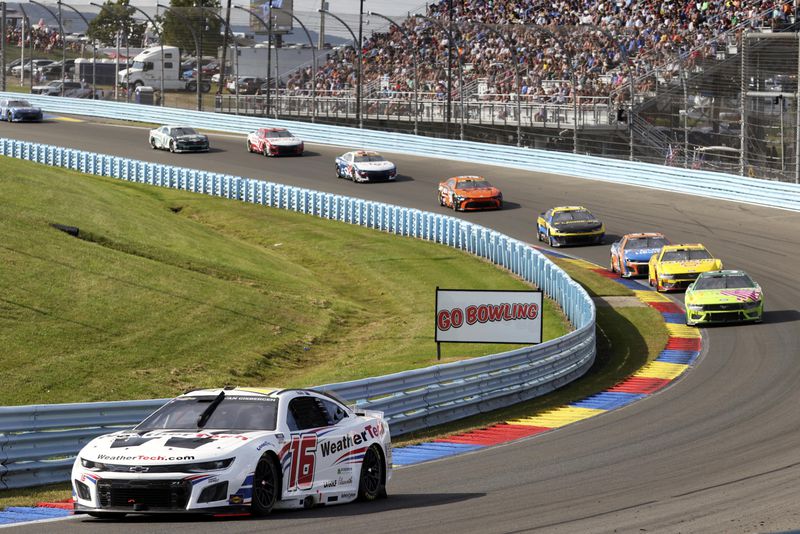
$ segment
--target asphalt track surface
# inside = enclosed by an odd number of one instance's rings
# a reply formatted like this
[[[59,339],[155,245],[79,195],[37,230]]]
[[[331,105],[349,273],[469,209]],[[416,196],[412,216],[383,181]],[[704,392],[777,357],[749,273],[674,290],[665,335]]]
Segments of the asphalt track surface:
[[[631,231],[663,231],[675,242],[702,242],[730,268],[744,268],[760,282],[766,294],[764,324],[708,328],[704,353],[696,367],[662,392],[627,407],[529,439],[453,458],[395,470],[388,500],[274,514],[265,520],[134,517],[118,523],[85,518],[16,527],[19,532],[215,533],[286,532],[318,533],[497,532],[770,532],[800,529],[800,243],[800,213],[511,169],[392,155],[401,173],[397,183],[357,184],[335,178],[333,159],[345,149],[310,144],[303,158],[270,159],[245,152],[244,136],[211,136],[212,153],[175,155],[149,149],[146,129],[47,120],[45,124],[0,124],[0,136],[15,138],[257,178],[444,213],[435,198],[437,181],[456,174],[482,174],[502,189],[508,207],[500,212],[470,213],[459,216],[534,243],[535,214],[557,204],[584,204],[605,220],[610,239]],[[605,266],[608,260],[608,246],[572,248],[569,252]]]

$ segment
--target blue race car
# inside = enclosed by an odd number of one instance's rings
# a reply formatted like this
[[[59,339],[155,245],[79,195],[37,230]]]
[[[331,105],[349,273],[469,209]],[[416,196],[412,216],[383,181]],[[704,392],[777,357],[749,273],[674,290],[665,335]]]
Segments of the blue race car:
[[[26,121],[39,122],[43,120],[43,114],[41,108],[36,107],[31,105],[27,100],[15,98],[5,99],[0,100],[0,119],[10,122],[21,122]]]
[[[633,233],[624,235],[620,240],[613,243],[610,250],[610,271],[616,273],[625,278],[633,276],[648,275],[648,263],[652,255],[656,253],[664,246],[670,244],[669,240],[661,233]]]

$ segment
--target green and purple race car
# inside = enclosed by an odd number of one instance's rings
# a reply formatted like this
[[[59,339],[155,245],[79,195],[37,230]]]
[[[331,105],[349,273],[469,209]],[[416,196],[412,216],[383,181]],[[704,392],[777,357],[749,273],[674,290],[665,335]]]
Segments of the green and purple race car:
[[[763,293],[759,285],[744,271],[732,270],[718,270],[703,273],[688,287],[685,294],[686,324],[691,325],[753,321],[761,322],[763,313]]]

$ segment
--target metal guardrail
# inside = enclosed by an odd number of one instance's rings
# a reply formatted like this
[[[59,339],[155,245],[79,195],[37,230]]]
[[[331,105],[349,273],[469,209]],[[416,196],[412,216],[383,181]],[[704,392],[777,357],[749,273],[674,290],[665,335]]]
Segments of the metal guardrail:
[[[183,122],[202,129],[238,133],[245,133],[266,125],[286,127],[308,142],[340,146],[344,145],[483,164],[489,162],[497,166],[552,173],[694,195],[800,211],[800,185],[699,170],[693,170],[643,163],[466,141],[459,141],[326,125],[230,115],[160,107],[158,115],[172,122]],[[27,99],[48,112],[81,115],[146,122],[153,122],[153,106],[31,95],[26,95]],[[0,93],[0,98],[11,97],[20,98],[18,93]]]
[[[290,210],[444,244],[481,256],[533,283],[558,302],[576,329],[561,338],[538,345],[495,355],[355,381],[319,386],[337,393],[363,408],[384,411],[395,435],[454,420],[538,396],[570,382],[587,371],[595,359],[595,307],[586,292],[544,256],[525,243],[459,218],[257,180],[15,140],[0,139],[0,155],[134,182],[189,191]],[[90,439],[115,427],[132,426],[164,400],[0,408],[0,487],[22,487],[67,480],[74,455]]]

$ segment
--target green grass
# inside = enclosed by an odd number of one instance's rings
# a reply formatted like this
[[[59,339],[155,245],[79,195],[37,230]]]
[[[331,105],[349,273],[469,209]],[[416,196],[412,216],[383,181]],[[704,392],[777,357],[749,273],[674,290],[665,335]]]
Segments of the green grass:
[[[481,414],[452,423],[413,433],[393,441],[393,446],[403,446],[480,428],[517,418],[527,417],[543,411],[568,404],[609,388],[630,375],[645,364],[655,359],[667,344],[668,334],[661,313],[649,307],[597,308],[597,356],[594,364],[587,374],[570,384],[550,394],[503,409]],[[633,295],[626,288],[604,277],[570,263],[556,258],[556,262],[584,287],[591,296]],[[628,292],[622,294],[614,285]]]
[[[554,257],[549,258],[565,271],[574,280],[582,285],[592,297],[619,296],[634,296],[633,291],[620,284],[597,273],[576,265],[571,260]]]
[[[487,262],[443,246],[289,212],[178,191],[134,184],[3,158],[0,162],[0,213],[4,235],[0,248],[0,337],[4,378],[0,405],[169,397],[191,388],[228,384],[296,387],[343,381],[436,364],[433,327],[435,287],[518,289],[529,286]],[[512,349],[514,345],[444,344],[442,361],[452,361]],[[568,328],[560,311],[547,301],[544,312],[544,339],[562,336]],[[49,226],[51,222],[80,227],[79,240]]]
[[[3,490],[0,494],[0,511],[11,506],[34,506],[38,503],[63,501],[71,498],[71,488],[69,482],[29,488],[13,489],[9,489]]]

